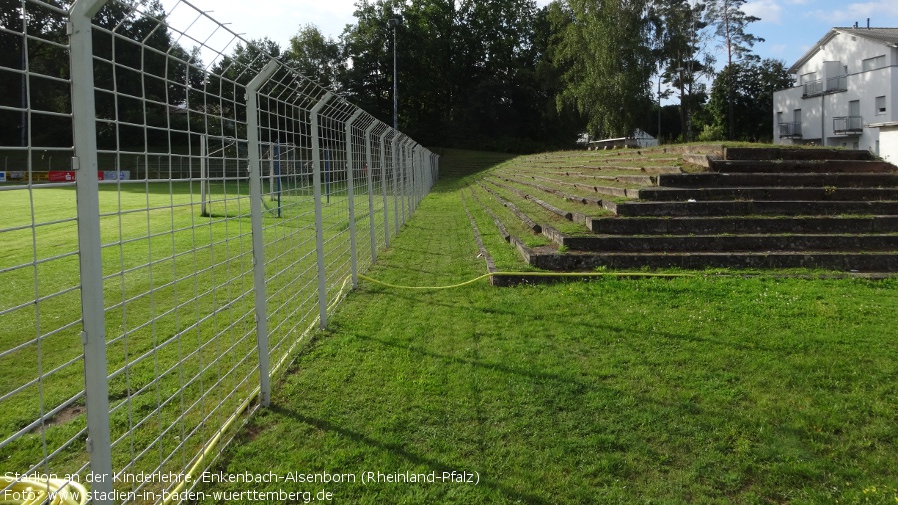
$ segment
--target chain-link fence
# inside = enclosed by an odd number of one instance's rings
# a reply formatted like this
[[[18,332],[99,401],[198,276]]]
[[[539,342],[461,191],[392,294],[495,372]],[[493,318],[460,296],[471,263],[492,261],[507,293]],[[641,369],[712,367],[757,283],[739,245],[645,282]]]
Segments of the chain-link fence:
[[[12,0],[0,11],[0,175],[0,195],[4,216],[0,229],[0,419],[0,493],[81,492],[81,484],[95,503],[168,501],[174,491],[188,491],[234,433],[235,420],[269,401],[269,381],[311,329],[326,326],[329,311],[355,283],[357,273],[371,266],[434,183],[438,170],[438,157],[364,111],[328,91],[183,0],[164,13],[157,2]]]

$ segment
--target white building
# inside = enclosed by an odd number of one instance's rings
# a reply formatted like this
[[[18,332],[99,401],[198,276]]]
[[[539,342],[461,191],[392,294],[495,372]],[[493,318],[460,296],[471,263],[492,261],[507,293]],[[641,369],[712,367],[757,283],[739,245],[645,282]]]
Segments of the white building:
[[[605,149],[619,147],[641,148],[659,146],[659,141],[654,137],[642,130],[637,128],[632,137],[611,138],[599,140],[590,140],[588,134],[583,134],[578,141],[578,145],[584,139],[583,135],[585,135],[585,142],[588,149]]]
[[[880,155],[880,128],[871,125],[898,121],[898,28],[834,28],[788,70],[796,77],[796,87],[774,93],[774,141],[779,144],[815,144],[824,146],[866,149]]]

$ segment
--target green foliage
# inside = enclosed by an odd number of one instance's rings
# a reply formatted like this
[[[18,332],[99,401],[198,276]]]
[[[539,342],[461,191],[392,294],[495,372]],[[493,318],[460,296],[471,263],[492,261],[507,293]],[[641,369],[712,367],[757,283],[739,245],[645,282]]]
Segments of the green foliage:
[[[711,119],[710,124],[716,131],[726,129],[731,117],[734,128],[730,140],[738,140],[768,142],[772,139],[773,95],[775,91],[787,88],[792,85],[792,79],[782,61],[767,59],[759,63],[748,62],[725,67],[714,81],[707,109]],[[727,94],[732,82],[732,108]]]
[[[398,78],[399,128],[425,144],[489,148],[499,150],[530,151],[573,141],[580,122],[568,114],[559,114],[555,107],[555,96],[562,83],[548,59],[552,43],[548,9],[538,9],[532,0],[473,1],[419,0],[403,3],[386,0],[372,2],[359,2],[356,14],[357,24],[348,26],[342,37],[345,59],[353,61],[351,67],[347,68],[342,88],[349,97],[381,120],[392,125],[393,49],[393,32],[387,24],[394,12],[400,13],[404,21],[396,30]]]
[[[704,125],[704,126],[701,132],[698,136],[697,140],[701,142],[706,142],[721,141],[726,139],[726,128],[722,125]]]
[[[708,25],[713,26],[715,35],[723,42],[727,51],[727,62],[729,66],[736,61],[741,61],[746,59],[758,61],[758,57],[751,54],[751,49],[756,42],[764,42],[763,38],[757,37],[745,31],[749,24],[761,20],[757,17],[746,15],[742,9],[747,0],[707,0],[706,19]]]
[[[745,31],[749,23],[760,21],[758,17],[746,15],[741,9],[747,0],[709,0],[707,5],[706,19],[709,25],[713,26],[715,35],[723,42],[727,52],[727,66],[731,66],[735,63],[744,61],[749,62],[759,61],[759,57],[751,53],[751,47],[757,42],[763,42],[764,40]],[[728,137],[732,140],[736,139],[735,101],[736,83],[731,79],[727,81],[727,100],[729,111]]]
[[[342,58],[340,45],[331,39],[325,37],[316,26],[307,23],[290,41],[290,46],[284,58],[289,64],[299,70],[301,74],[329,89],[339,92],[340,78],[345,71],[345,64]]]
[[[676,93],[679,97],[679,132],[686,132],[688,137],[692,136],[687,123],[692,112],[700,110],[706,98],[705,84],[700,79],[713,71],[714,57],[709,53],[702,53],[705,37],[704,33],[707,23],[703,18],[704,3],[693,4],[685,0],[657,0],[654,7],[654,19],[658,48],[659,66],[663,82],[674,89],[667,94]]]
[[[69,79],[68,65],[62,64],[69,57],[65,47],[67,39],[64,16],[41,5],[15,0],[0,0],[0,57],[0,67],[7,69],[24,69],[23,55],[27,57],[29,68],[32,72],[60,79]],[[57,82],[46,79],[31,79],[28,83],[22,75],[4,72],[0,78],[0,106],[19,108],[27,108],[29,103],[32,110],[66,114],[71,112],[69,86],[63,82]],[[0,110],[0,145],[10,146],[22,144],[22,133],[36,145],[67,147],[72,145],[71,126],[55,117],[38,113],[23,118],[21,113],[9,110]],[[31,39],[27,42],[28,54],[23,54],[25,44],[21,32],[26,29]],[[59,8],[64,8],[62,1],[50,0],[47,4]],[[28,20],[23,26],[23,18]],[[21,13],[24,6],[25,16]]]
[[[599,4],[584,0],[571,0],[565,13],[570,17],[560,28],[556,65],[563,69],[565,87],[559,96],[559,105],[575,107],[586,119],[589,133],[595,137],[629,136],[638,125],[638,121],[652,105],[651,80],[657,59],[651,46],[651,24],[648,16],[649,2],[645,0],[616,0]]]

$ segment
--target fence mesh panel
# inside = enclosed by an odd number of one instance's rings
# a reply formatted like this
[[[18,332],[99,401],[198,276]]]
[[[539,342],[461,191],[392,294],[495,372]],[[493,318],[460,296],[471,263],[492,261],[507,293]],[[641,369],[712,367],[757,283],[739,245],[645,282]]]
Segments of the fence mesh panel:
[[[118,503],[163,501],[162,491],[189,490],[184,476],[206,470],[234,433],[234,419],[268,400],[268,378],[279,370],[308,331],[326,324],[326,313],[346,294],[358,272],[368,269],[436,179],[436,157],[374,117],[323,88],[183,0],[163,9],[158,2],[15,0],[0,15],[0,122],[16,126],[0,132],[0,194],[6,217],[0,225],[0,343],[0,458],[4,475],[0,490],[9,490],[31,478],[50,493],[56,485],[44,477],[67,475]],[[85,371],[97,362],[106,364],[98,386]],[[97,129],[87,143],[78,140],[86,124]],[[80,61],[74,48],[90,47],[90,57]],[[103,482],[89,482],[92,470],[105,473]],[[92,104],[86,122],[78,111],[81,104]],[[85,268],[96,250],[97,272]],[[85,198],[100,212],[84,212]]]

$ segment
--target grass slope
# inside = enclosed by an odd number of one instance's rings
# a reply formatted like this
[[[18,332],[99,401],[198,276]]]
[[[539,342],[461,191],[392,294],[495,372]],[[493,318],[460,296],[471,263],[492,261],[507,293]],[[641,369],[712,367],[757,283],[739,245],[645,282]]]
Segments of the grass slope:
[[[401,291],[364,283],[341,305],[328,330],[319,333],[301,352],[276,387],[270,408],[255,416],[219,461],[220,472],[354,474],[356,483],[208,484],[203,491],[332,491],[335,503],[898,503],[896,464],[898,369],[894,316],[898,303],[898,281],[697,277],[676,279],[606,280],[508,289],[491,288],[484,282],[451,291]],[[459,194],[468,181],[450,167],[452,153],[444,154],[444,179],[369,274],[384,281],[412,285],[439,285],[463,281],[485,272]],[[360,483],[363,472],[406,473],[472,472],[480,483]],[[505,244],[488,240],[488,248]]]

